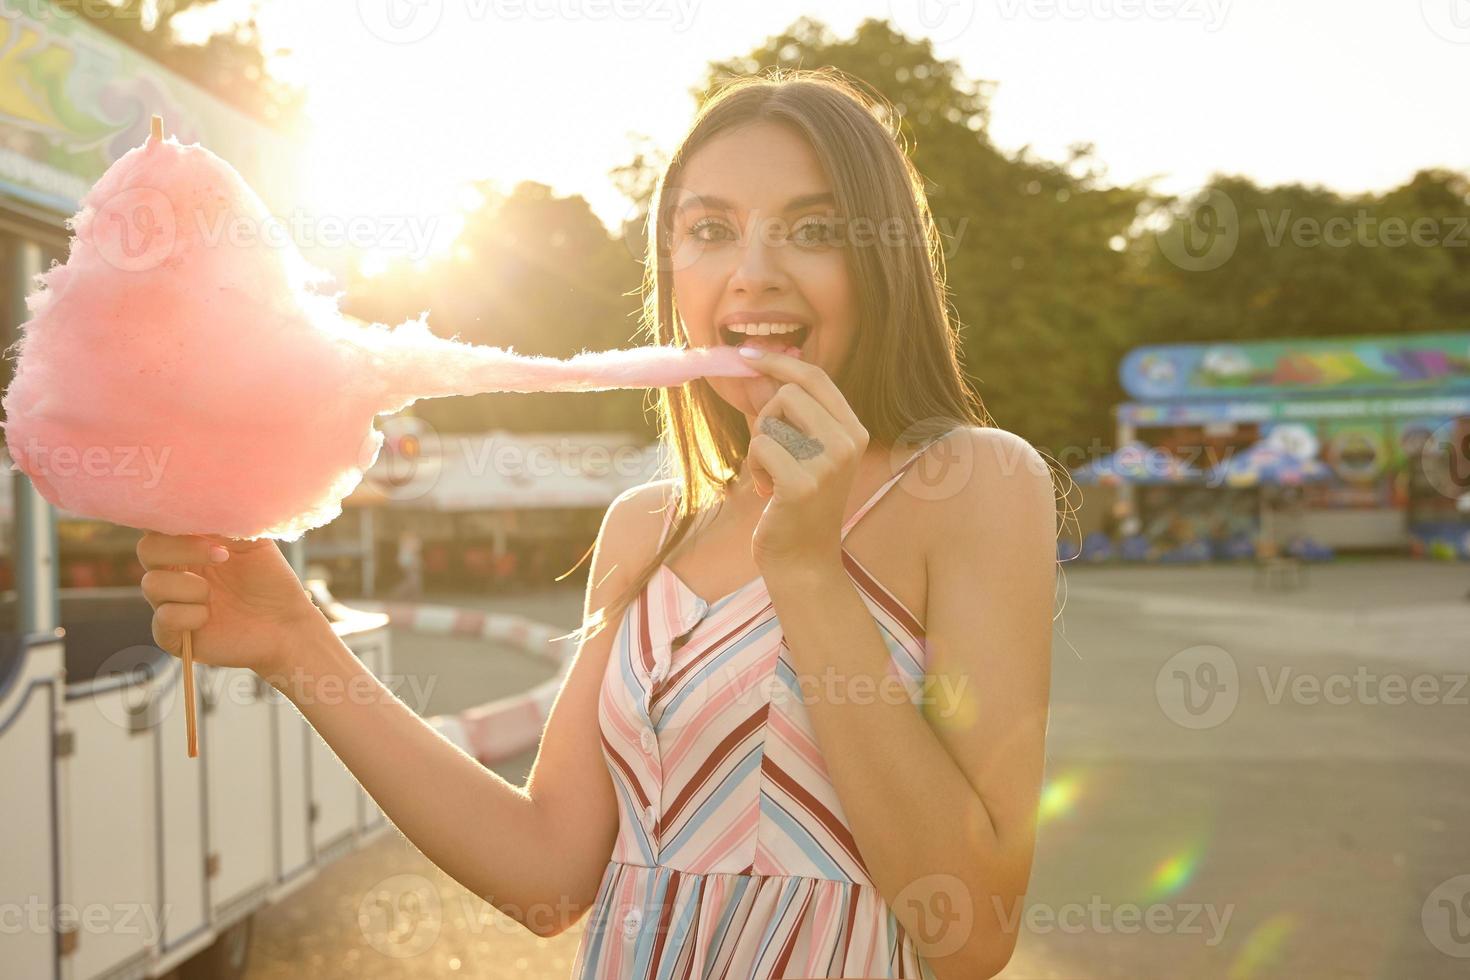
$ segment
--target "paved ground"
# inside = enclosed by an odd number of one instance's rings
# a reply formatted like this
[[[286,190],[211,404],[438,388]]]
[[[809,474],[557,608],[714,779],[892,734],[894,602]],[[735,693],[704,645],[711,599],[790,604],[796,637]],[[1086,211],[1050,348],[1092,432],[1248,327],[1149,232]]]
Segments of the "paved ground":
[[[1425,563],[1360,562],[1313,568],[1305,588],[1291,593],[1256,593],[1246,569],[1111,569],[1068,565],[1056,632],[1048,777],[1036,863],[1009,978],[1443,978],[1470,976],[1470,690],[1463,682],[1470,665],[1470,568]],[[305,889],[259,916],[251,978],[566,977],[580,937],[579,928],[547,941],[525,932],[451,882],[395,833],[336,864]],[[510,652],[402,636],[395,670],[438,674],[427,710],[451,710],[506,693],[547,676],[545,666]],[[565,588],[510,602],[513,609],[570,626],[576,622],[581,596]],[[363,898],[385,890],[396,897],[398,933],[358,925]],[[501,769],[507,779],[523,780],[530,754]],[[423,915],[412,901],[437,894],[440,915]]]

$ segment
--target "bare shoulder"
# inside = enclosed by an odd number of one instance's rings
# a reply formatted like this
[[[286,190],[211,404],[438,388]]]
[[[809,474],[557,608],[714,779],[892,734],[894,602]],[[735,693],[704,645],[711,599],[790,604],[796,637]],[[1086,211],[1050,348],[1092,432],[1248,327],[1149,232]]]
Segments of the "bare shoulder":
[[[956,533],[1030,534],[1044,518],[1055,534],[1056,496],[1053,468],[1044,455],[1021,435],[994,426],[962,426],[952,430],[925,451],[926,457],[904,477],[915,481],[911,491],[934,505],[925,524],[930,529],[944,529],[944,533],[932,535],[931,542],[955,541]]]
[[[654,555],[667,510],[671,506],[677,483],[671,478],[653,481],[626,489],[612,501],[604,516],[598,539],[596,566],[618,578],[629,568],[639,567]]]

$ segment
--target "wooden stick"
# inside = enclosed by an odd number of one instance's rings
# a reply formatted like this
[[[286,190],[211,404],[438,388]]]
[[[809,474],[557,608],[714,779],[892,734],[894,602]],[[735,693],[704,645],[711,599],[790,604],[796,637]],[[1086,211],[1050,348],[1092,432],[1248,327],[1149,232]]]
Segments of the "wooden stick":
[[[182,635],[183,680],[185,703],[187,755],[191,758],[197,758],[198,752],[194,681],[194,663],[192,637],[192,631],[186,630]]]
[[[162,141],[164,137],[163,130],[163,121],[160,115],[155,114],[151,116],[150,133],[150,140],[158,142]]]

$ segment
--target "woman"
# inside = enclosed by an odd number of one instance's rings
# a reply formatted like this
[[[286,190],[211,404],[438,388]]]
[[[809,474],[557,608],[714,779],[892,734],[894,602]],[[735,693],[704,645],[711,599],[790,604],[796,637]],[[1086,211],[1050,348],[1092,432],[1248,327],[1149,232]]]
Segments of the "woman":
[[[292,699],[408,838],[455,879],[540,935],[554,935],[589,913],[573,974],[578,977],[991,977],[1010,959],[1033,856],[1047,708],[1056,518],[1050,466],[1021,438],[988,425],[956,362],[954,329],[946,312],[939,247],[919,177],[898,146],[886,106],[834,70],[740,78],[708,101],[662,175],[653,200],[644,325],[656,343],[749,346],[756,379],[707,379],[659,393],[664,437],[678,463],[678,477],[630,489],[610,505],[595,543],[578,653],[553,709],[527,786],[514,787],[451,747],[387,692],[373,703],[315,695],[318,686],[374,683],[307,605],[274,545],[223,541],[228,561],[208,565],[210,540],[147,535],[139,545],[158,644],[176,652],[181,630],[194,629],[199,660],[256,669]],[[198,562],[199,573],[164,569]]]

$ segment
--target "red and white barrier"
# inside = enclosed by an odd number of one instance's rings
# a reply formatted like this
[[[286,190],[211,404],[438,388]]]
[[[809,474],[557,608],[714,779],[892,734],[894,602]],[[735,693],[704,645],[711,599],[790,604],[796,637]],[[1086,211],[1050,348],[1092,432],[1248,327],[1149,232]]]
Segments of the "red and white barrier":
[[[433,716],[426,719],[437,731],[486,766],[521,753],[537,745],[576,648],[574,638],[558,638],[568,631],[513,614],[441,605],[354,600],[354,608],[387,613],[393,628],[423,633],[501,642],[556,664],[557,675],[527,691],[450,715]]]

